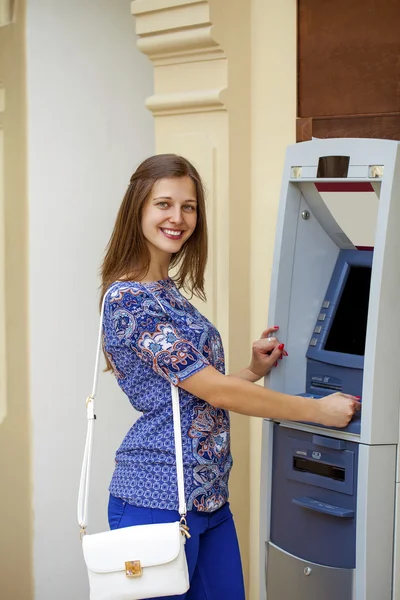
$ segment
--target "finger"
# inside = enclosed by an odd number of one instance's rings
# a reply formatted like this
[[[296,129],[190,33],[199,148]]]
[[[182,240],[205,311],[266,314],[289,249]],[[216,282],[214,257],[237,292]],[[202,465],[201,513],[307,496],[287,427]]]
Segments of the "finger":
[[[362,399],[358,396],[355,396],[347,394],[342,393],[341,395],[347,399],[352,400],[352,407],[354,412],[357,412],[361,410],[361,402],[358,400]]]
[[[359,401],[362,399],[360,398],[362,397],[353,395],[342,393],[341,394],[342,396],[349,399],[357,401],[359,404]]]
[[[280,343],[282,344],[276,345],[272,353],[272,355],[277,355],[275,356],[281,357],[284,351],[284,344]]]
[[[264,339],[270,336],[279,330],[279,326],[274,326],[269,328],[268,328],[262,332],[261,337],[261,339]]]
[[[277,346],[269,353],[270,357],[270,360],[275,362],[278,363],[278,361],[282,359],[282,348],[281,348],[278,346]]]
[[[257,352],[261,354],[265,354],[270,353],[277,347],[280,345],[280,341],[276,338],[274,338],[268,337],[270,338],[261,339],[256,342],[253,346],[253,349]]]
[[[272,346],[266,347],[267,351],[269,351],[279,349],[282,355],[286,357],[287,355],[288,357],[288,353],[285,349],[285,345],[279,342],[280,341],[276,338],[269,338],[268,341],[272,342],[273,339],[275,344],[274,348],[270,347]]]

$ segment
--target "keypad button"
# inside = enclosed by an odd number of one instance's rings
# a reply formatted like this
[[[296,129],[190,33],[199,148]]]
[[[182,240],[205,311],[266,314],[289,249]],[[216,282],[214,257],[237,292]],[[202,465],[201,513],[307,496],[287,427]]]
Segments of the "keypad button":
[[[314,330],[314,333],[318,334],[321,333],[322,327],[323,326],[316,326]]]
[[[322,307],[325,308],[329,308],[330,305],[330,301],[324,301]]]
[[[326,314],[325,313],[321,313],[318,318],[318,321],[324,321],[326,317]]]
[[[318,340],[316,339],[318,338],[312,338],[310,344],[310,346],[316,346]]]

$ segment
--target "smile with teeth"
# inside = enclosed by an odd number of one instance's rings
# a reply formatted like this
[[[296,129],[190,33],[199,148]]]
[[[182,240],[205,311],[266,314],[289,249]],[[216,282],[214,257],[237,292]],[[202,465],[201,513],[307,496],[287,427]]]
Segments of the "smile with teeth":
[[[181,238],[183,234],[183,231],[181,230],[177,230],[164,228],[160,228],[164,235],[165,235],[170,238],[177,239]]]

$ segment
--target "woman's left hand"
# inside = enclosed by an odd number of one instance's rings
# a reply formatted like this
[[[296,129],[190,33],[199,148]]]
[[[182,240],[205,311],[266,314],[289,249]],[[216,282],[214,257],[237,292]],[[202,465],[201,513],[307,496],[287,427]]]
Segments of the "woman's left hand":
[[[262,333],[260,339],[254,342],[252,346],[252,357],[249,370],[258,377],[261,378],[267,375],[273,367],[278,365],[278,361],[288,354],[284,348],[284,344],[280,342],[278,338],[274,336],[278,331],[279,327],[275,327],[267,329]]]

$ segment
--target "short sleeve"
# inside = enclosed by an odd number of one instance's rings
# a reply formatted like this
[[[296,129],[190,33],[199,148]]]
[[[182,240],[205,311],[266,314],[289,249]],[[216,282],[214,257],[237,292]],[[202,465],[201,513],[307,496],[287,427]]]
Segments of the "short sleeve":
[[[122,287],[110,291],[105,304],[105,337],[106,347],[116,345],[128,347],[134,354],[138,358],[153,369],[153,371],[174,385],[178,384],[210,364],[204,356],[184,334],[176,320],[173,313],[165,312],[157,300],[153,296],[140,286],[130,284],[129,287]]]

